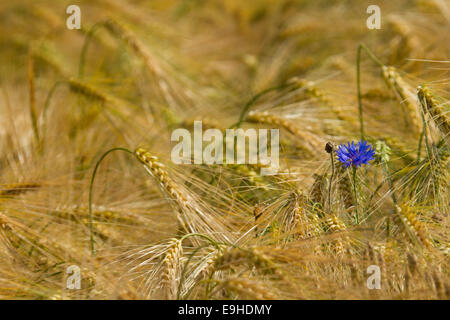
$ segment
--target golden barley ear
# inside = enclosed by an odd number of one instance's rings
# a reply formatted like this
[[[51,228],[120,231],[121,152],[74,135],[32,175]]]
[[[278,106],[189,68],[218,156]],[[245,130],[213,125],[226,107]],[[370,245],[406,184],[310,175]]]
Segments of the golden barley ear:
[[[429,89],[425,86],[419,86],[417,90],[418,99],[422,107],[424,113],[429,115],[429,118],[434,122],[436,126],[440,131],[443,136],[447,138],[450,133],[450,119],[447,114],[445,110],[443,105],[438,102]]]
[[[338,238],[333,241],[333,246],[335,251],[338,256],[344,256],[346,246],[350,251],[350,239],[348,234],[344,234],[347,229],[343,221],[338,217],[334,214],[331,214],[325,221],[326,226],[331,234],[332,233],[343,234],[342,238]]]
[[[420,115],[420,110],[415,98],[415,96],[411,87],[402,77],[397,69],[391,66],[382,66],[382,76],[389,88],[395,93],[398,100],[402,107],[404,107],[408,116],[407,118],[411,124],[413,129],[416,134],[419,134],[422,130],[422,123]]]
[[[178,221],[186,233],[199,233],[213,235],[219,239],[226,242],[230,242],[233,236],[230,232],[226,220],[221,218],[217,212],[206,210],[200,203],[195,195],[188,192],[184,186],[178,183],[171,177],[164,164],[161,163],[158,158],[142,148],[138,148],[135,152],[137,159],[142,163],[149,174],[157,181],[159,186],[163,193],[168,195],[174,202]]]
[[[423,46],[421,45],[420,38],[416,36],[413,29],[410,24],[409,21],[403,18],[399,15],[393,15],[388,18],[388,22],[390,27],[394,32],[397,36],[391,42],[393,48],[391,58],[391,65],[394,65],[412,56],[419,56],[423,55]],[[408,64],[414,63],[411,60]]]
[[[227,270],[231,268],[240,266],[243,264],[256,267],[258,270],[264,274],[270,274],[280,276],[282,276],[281,270],[279,270],[269,256],[260,249],[254,247],[247,250],[236,248],[231,248],[227,250],[215,260],[214,270]]]
[[[177,239],[172,239],[169,246],[166,254],[163,260],[162,283],[164,290],[164,295],[165,299],[172,300],[177,299],[178,288],[181,274],[180,275],[181,269],[181,259],[183,255],[183,251],[182,242]]]
[[[251,122],[278,126],[283,128],[292,134],[302,139],[298,142],[307,149],[308,152],[312,155],[316,154],[316,150],[322,145],[323,145],[323,141],[315,135],[305,130],[301,130],[289,121],[282,117],[264,112],[253,112],[253,111],[249,113],[245,121]]]
[[[75,258],[69,254],[65,253],[64,248],[57,242],[29,228],[25,225],[5,215],[0,212],[0,244],[6,248],[9,256],[13,258],[13,261],[22,263],[26,265],[44,270],[53,268],[55,265],[67,260],[75,260]]]
[[[422,222],[417,218],[417,214],[413,212],[412,208],[405,204],[401,204],[400,206],[396,206],[396,211],[400,218],[407,233],[410,237],[412,241],[417,241],[421,244],[428,249],[432,249],[432,244],[431,242],[425,226],[423,222]]]
[[[143,43],[129,30],[127,28],[124,24],[113,18],[109,18],[105,21],[104,25],[111,33],[120,38],[144,61],[146,67],[152,75],[157,75],[161,73],[159,66],[155,62],[153,58],[145,47]]]
[[[163,190],[168,193],[171,198],[175,200],[180,209],[182,210],[190,205],[187,199],[183,193],[178,187],[176,183],[170,177],[163,164],[159,160],[156,156],[154,156],[144,149],[139,147],[135,152],[137,158],[145,167],[159,183]],[[190,228],[188,226],[189,222],[185,221],[185,216],[179,215],[179,219],[182,225],[188,233]]]
[[[0,186],[0,198],[5,197],[10,197],[22,194],[27,192],[36,190],[42,186],[42,184],[38,183],[18,183],[14,184],[11,184]]]
[[[254,280],[250,280],[245,278],[229,278],[222,282],[220,288],[236,293],[241,299],[269,300],[276,300],[276,295],[274,295],[273,290],[266,288],[262,282]]]

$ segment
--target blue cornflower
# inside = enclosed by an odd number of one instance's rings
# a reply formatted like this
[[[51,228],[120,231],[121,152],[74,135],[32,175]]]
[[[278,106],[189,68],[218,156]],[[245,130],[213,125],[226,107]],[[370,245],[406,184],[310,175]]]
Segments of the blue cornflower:
[[[367,143],[367,141],[361,141],[356,144],[352,140],[351,145],[348,141],[347,145],[341,144],[336,152],[337,154],[338,160],[344,164],[345,168],[347,168],[350,166],[359,167],[363,164],[368,164],[369,161],[374,159],[375,151],[370,144]]]

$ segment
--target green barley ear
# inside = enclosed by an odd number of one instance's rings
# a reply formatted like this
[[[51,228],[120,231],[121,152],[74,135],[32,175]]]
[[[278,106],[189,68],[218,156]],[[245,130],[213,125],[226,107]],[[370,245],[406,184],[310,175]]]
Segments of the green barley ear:
[[[375,162],[380,165],[381,165],[388,181],[392,200],[395,206],[397,203],[394,187],[391,174],[389,168],[389,163],[390,159],[391,151],[390,147],[383,141],[377,141],[375,144]],[[386,233],[389,238],[391,232],[390,230],[392,228],[390,227],[391,223],[391,217],[388,217],[386,227]]]
[[[378,164],[384,163],[388,163],[390,160],[391,150],[389,146],[383,141],[377,141],[375,144],[375,162]]]

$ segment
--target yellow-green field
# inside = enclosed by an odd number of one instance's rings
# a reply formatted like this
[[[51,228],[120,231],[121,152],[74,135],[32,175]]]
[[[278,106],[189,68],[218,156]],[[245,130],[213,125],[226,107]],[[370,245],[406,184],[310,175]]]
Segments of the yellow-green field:
[[[0,299],[450,299],[449,256],[450,2],[445,0],[347,1],[323,0],[178,0],[98,0],[92,1],[0,0]],[[175,164],[170,156],[176,143],[171,141],[173,131],[182,127],[194,132],[194,121],[202,121],[203,129],[279,129],[280,149],[278,174],[260,175],[263,164]],[[338,158],[340,144],[365,139],[376,149],[375,159],[357,169],[345,168]],[[66,25],[66,8],[73,3],[81,8],[81,28],[70,30]],[[368,29],[366,8],[375,3],[381,8],[381,29]],[[369,266],[380,267],[380,289],[370,289],[372,270]],[[72,288],[75,270],[80,270],[80,289]]]

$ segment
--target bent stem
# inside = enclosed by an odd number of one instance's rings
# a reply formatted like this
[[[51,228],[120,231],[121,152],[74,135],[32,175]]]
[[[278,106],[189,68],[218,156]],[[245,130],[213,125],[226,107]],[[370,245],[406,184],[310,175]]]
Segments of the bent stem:
[[[266,89],[253,96],[246,104],[241,112],[238,122],[229,128],[235,128],[233,127],[239,128],[244,120],[245,116],[252,105],[260,98],[266,94],[270,93],[270,92],[286,88],[295,84],[295,82],[287,82],[289,83],[284,83],[280,85]]]
[[[86,35],[85,39],[80,55],[79,68],[78,72],[78,76],[81,80],[84,76],[84,69],[86,58],[87,51],[91,40],[96,30],[105,25],[105,24],[104,20],[103,22],[99,22],[95,24],[91,27]]]
[[[90,232],[90,236],[91,250],[92,256],[95,256],[95,243],[93,233],[93,221],[92,206],[92,202],[93,186],[96,174],[100,164],[107,155],[115,151],[123,151],[129,153],[133,155],[133,152],[125,148],[122,148],[118,147],[120,148],[115,148],[111,149],[104,153],[101,157],[97,162],[94,169],[92,177],[90,182],[89,193],[89,218]]]

